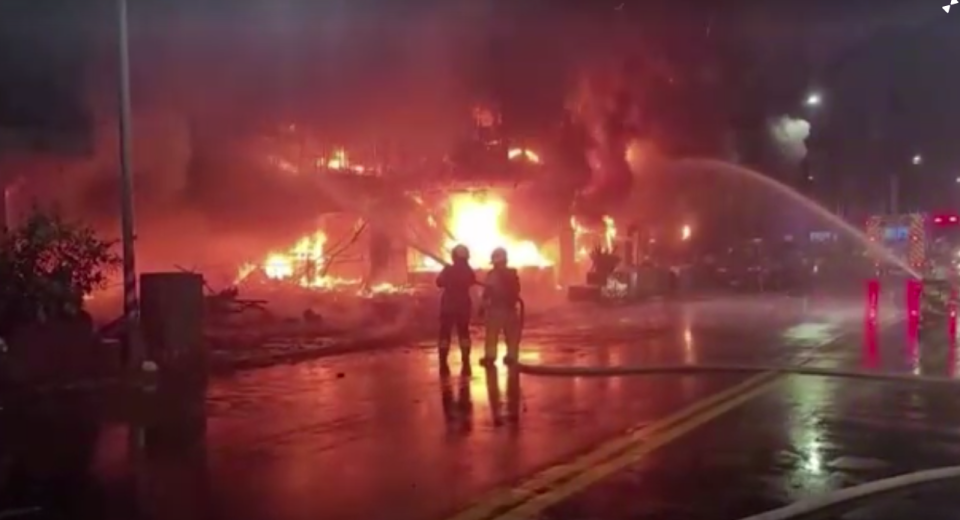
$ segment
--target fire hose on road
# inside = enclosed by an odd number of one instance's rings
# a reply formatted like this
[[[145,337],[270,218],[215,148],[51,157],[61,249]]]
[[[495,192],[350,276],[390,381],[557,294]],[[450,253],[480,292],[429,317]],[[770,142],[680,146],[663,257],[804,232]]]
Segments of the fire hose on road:
[[[792,366],[774,365],[741,365],[733,364],[699,365],[620,366],[606,366],[602,367],[539,365],[519,363],[517,369],[524,374],[551,377],[604,377],[685,375],[737,373],[750,374],[767,373],[785,375],[801,375],[848,378],[881,381],[948,384],[955,385],[960,384],[960,380],[947,377],[933,376],[921,376],[905,374],[885,374],[867,371],[829,369],[804,366],[800,364]]]
[[[880,373],[864,370],[829,369],[806,366],[814,359],[810,358],[793,365],[717,364],[639,366],[568,366],[519,363],[517,368],[523,374],[556,377],[609,377],[729,373],[797,375],[849,378],[880,381],[949,384],[956,385],[960,380],[949,377],[922,375]],[[935,280],[928,280],[923,283],[911,282],[906,285],[909,297],[906,321],[908,326],[916,328],[918,337],[939,336],[938,340],[948,339],[957,335],[957,294],[950,284]],[[900,317],[876,323],[879,286],[874,282],[868,283],[868,315],[873,327],[885,328],[905,321]],[[840,334],[821,342],[820,347],[837,341],[846,334]]]
[[[943,376],[929,376],[908,374],[880,373],[864,370],[833,369],[808,366],[815,359],[809,358],[792,365],[722,364],[703,364],[595,366],[559,365],[518,363],[517,368],[520,373],[532,376],[555,377],[606,377],[726,374],[738,373],[745,374],[801,375],[910,383],[925,383],[955,385],[960,384],[960,379]],[[840,339],[844,333],[825,340],[818,346],[825,346]],[[898,319],[877,325],[884,328],[895,325],[903,321]]]
[[[803,518],[816,517],[829,513],[833,514],[859,506],[869,500],[909,491],[926,486],[960,480],[960,465],[910,473],[872,482],[801,501],[782,508],[747,517],[740,520],[790,520]]]

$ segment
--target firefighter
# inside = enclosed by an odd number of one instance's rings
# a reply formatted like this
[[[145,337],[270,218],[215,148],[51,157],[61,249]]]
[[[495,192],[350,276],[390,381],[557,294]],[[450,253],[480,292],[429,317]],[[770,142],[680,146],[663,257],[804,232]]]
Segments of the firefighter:
[[[477,282],[476,275],[469,263],[470,253],[465,245],[458,245],[452,249],[452,264],[444,267],[438,276],[436,282],[437,286],[443,290],[440,305],[440,327],[438,345],[441,369],[446,369],[453,331],[456,330],[464,370],[469,370],[471,342],[469,329],[472,311],[470,291]]]
[[[498,343],[502,331],[507,347],[507,352],[503,362],[508,365],[517,363],[522,323],[520,312],[520,282],[517,270],[509,267],[506,249],[498,248],[492,252],[491,259],[492,268],[485,279],[481,308],[481,312],[485,322],[485,350],[481,365],[492,366],[496,360]]]

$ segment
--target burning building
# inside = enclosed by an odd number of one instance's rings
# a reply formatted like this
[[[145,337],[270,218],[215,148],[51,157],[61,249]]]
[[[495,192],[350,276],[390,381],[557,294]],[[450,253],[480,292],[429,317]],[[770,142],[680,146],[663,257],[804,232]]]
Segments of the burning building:
[[[560,280],[555,269],[563,256],[560,235],[573,234],[568,213],[547,232],[532,233],[524,224],[539,211],[522,200],[514,200],[517,187],[528,183],[544,170],[543,157],[531,147],[510,142],[498,134],[498,116],[490,110],[473,111],[478,133],[469,142],[470,154],[461,155],[448,164],[448,169],[428,178],[421,169],[416,177],[376,164],[352,160],[354,155],[340,146],[303,158],[303,149],[296,149],[297,162],[273,153],[268,161],[272,168],[285,173],[313,173],[324,175],[326,190],[346,175],[369,177],[371,187],[379,184],[381,192],[403,192],[374,195],[346,194],[353,201],[339,212],[325,215],[314,230],[293,243],[287,250],[271,251],[241,267],[239,280],[292,284],[313,288],[390,288],[433,281],[433,273],[439,271],[455,244],[465,244],[471,251],[476,266],[484,268],[494,248],[506,248],[512,264],[537,284],[555,288]],[[573,253],[568,263],[576,261]]]

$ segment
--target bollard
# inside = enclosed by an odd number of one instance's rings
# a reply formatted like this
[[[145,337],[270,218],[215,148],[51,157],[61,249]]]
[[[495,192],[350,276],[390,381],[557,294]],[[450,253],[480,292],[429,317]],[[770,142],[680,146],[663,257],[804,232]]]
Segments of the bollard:
[[[907,355],[916,362],[917,373],[925,375],[951,375],[956,361],[958,298],[958,288],[948,280],[930,278],[922,280],[912,278],[905,281],[903,299],[906,311]],[[881,285],[878,279],[870,279],[866,285],[866,309],[865,313],[867,364],[873,367],[878,361],[876,329],[878,320],[881,297]]]
[[[879,313],[879,305],[880,285],[878,279],[872,279],[867,282],[866,314],[866,318],[868,322],[876,321]]]

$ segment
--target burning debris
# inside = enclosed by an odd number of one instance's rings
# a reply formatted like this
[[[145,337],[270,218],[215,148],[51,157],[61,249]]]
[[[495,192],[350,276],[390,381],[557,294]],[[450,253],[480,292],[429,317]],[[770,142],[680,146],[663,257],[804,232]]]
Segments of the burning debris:
[[[570,223],[573,229],[576,248],[576,258],[579,263],[591,260],[592,251],[598,248],[607,251],[612,251],[615,247],[615,241],[617,237],[617,229],[613,218],[609,216],[603,216],[601,222],[591,225],[572,216]]]
[[[415,290],[409,283],[432,285],[423,275],[439,271],[446,254],[428,255],[409,246],[409,242],[402,240],[396,245],[405,250],[402,261],[407,278],[373,284],[370,279],[370,271],[361,266],[361,272],[344,273],[344,269],[335,268],[338,264],[357,263],[365,265],[373,261],[366,249],[373,245],[370,237],[363,236],[368,224],[361,219],[355,224],[350,236],[337,241],[330,241],[331,228],[319,229],[299,239],[289,249],[267,252],[260,261],[247,263],[239,267],[235,283],[248,287],[285,287],[366,294],[396,293]],[[424,221],[418,226],[408,226],[406,233],[417,233],[417,242],[430,242],[429,250],[448,251],[458,244],[466,245],[470,250],[478,267],[482,267],[495,248],[502,247],[507,250],[513,265],[522,269],[544,271],[551,279],[550,286],[556,285],[552,270],[558,259],[555,247],[537,245],[535,241],[518,237],[507,228],[508,201],[494,190],[463,190],[432,197],[428,204],[422,196],[414,197],[423,211],[405,216],[410,220]]]
[[[367,224],[360,219],[356,224],[350,236],[328,247],[327,234],[323,231],[317,231],[298,240],[292,247],[285,251],[267,253],[260,263],[247,263],[240,266],[236,283],[242,285],[249,285],[253,283],[295,286],[306,289],[350,290],[363,294],[393,292],[399,292],[399,288],[391,284],[379,284],[367,287],[362,277],[342,277],[331,274],[331,269],[346,252],[354,247],[367,228]]]

